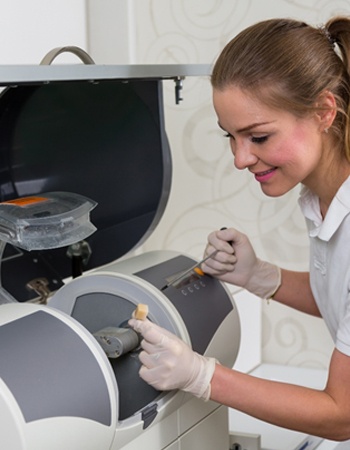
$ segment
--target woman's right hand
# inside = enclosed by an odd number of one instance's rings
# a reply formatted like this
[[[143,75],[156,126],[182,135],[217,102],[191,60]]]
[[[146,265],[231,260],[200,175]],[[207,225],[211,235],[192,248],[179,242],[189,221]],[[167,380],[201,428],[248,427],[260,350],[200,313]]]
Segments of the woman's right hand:
[[[208,255],[217,249],[217,252],[213,258],[210,258],[200,266],[204,272],[213,276],[221,280],[244,288],[262,298],[270,298],[275,292],[281,284],[281,272],[278,267],[267,262],[261,260],[257,257],[248,237],[244,234],[233,228],[229,228],[212,232],[208,237],[208,243],[205,250],[205,255]]]
[[[216,250],[218,251],[214,257],[207,260],[201,267],[203,271],[221,280],[243,287],[245,286],[251,277],[257,260],[254,250],[247,236],[233,228],[214,231],[208,237],[208,243],[206,247],[204,255],[208,255]]]

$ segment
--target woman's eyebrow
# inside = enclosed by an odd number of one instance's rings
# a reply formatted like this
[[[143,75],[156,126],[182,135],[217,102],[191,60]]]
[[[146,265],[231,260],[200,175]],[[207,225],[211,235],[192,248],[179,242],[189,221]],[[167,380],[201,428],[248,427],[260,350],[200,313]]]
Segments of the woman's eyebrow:
[[[271,124],[273,122],[258,122],[251,124],[238,130],[237,129],[237,133],[241,133],[245,132],[250,131],[250,130],[260,126]],[[218,125],[222,130],[226,131],[221,125],[218,121]]]

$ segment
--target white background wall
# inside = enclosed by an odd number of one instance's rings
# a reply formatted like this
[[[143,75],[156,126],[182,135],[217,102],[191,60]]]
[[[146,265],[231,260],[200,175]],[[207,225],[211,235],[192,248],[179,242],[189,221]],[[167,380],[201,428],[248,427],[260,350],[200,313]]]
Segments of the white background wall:
[[[143,64],[212,63],[226,42],[243,28],[256,21],[277,16],[288,16],[319,24],[335,13],[350,13],[350,0],[179,0],[13,0],[9,2],[0,0],[0,64],[37,64],[50,49],[64,45],[77,45],[88,51],[96,62],[102,64],[119,64],[134,63]],[[172,151],[174,175],[170,200],[162,221],[152,236],[138,251],[158,249],[174,249],[201,258],[208,232],[223,226],[234,226],[246,232],[251,238],[258,254],[287,268],[304,270],[308,264],[308,244],[303,220],[296,204],[298,189],[279,199],[264,198],[257,183],[247,173],[235,171],[227,142],[216,124],[216,119],[211,103],[211,92],[209,79],[185,79],[182,104],[174,105],[173,82],[164,82],[166,125]],[[303,366],[326,367],[332,346],[328,333],[321,320],[307,317],[274,304],[264,305],[258,300],[242,292],[235,295],[242,316],[243,344],[239,366],[246,369],[260,360],[260,350],[264,361]],[[76,57],[61,55],[58,62],[76,62]],[[257,348],[257,343],[261,338],[262,346]]]
[[[0,64],[39,64],[45,54],[53,48],[66,45],[75,45],[85,48],[87,43],[86,9],[84,0],[27,0],[0,0]],[[62,55],[58,62],[76,62],[76,58]]]

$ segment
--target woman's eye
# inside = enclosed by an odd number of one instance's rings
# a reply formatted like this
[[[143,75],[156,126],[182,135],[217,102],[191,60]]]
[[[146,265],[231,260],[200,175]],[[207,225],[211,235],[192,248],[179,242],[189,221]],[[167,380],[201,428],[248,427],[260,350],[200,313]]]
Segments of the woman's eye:
[[[257,144],[261,144],[267,141],[268,137],[268,136],[265,135],[265,136],[256,137],[252,136],[251,139],[252,142]]]
[[[226,133],[225,132],[224,137],[229,138],[233,138],[233,137],[230,133]]]

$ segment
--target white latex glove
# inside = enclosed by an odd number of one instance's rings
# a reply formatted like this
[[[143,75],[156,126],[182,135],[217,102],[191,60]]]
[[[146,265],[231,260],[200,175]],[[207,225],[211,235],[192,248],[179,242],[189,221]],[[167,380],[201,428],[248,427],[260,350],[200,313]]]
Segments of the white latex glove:
[[[223,281],[242,287],[261,298],[266,299],[270,298],[277,290],[281,284],[281,271],[279,267],[257,258],[253,248],[247,236],[233,228],[214,231],[208,237],[208,243],[205,251],[205,255],[211,254],[214,250],[218,250],[218,253],[201,265],[203,271]]]
[[[189,346],[176,336],[168,331],[151,322],[147,319],[142,321],[130,318],[129,325],[142,335],[144,338],[141,343],[142,351],[139,356],[142,366],[139,373],[142,379],[155,388],[159,390],[166,390],[181,389],[207,401],[210,397],[211,388],[210,383],[214,373],[216,362],[215,358],[207,358],[193,351]]]

